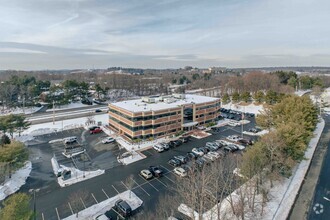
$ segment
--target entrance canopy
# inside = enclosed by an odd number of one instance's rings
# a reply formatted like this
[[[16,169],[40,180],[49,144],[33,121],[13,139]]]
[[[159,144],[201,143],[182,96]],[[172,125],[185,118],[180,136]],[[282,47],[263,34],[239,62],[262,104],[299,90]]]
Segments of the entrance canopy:
[[[198,124],[198,122],[190,122],[182,124],[182,128],[183,126],[185,128],[194,126]]]

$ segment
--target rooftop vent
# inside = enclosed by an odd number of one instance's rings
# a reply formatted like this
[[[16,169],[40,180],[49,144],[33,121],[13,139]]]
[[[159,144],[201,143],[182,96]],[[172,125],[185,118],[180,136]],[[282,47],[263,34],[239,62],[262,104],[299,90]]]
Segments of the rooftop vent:
[[[185,99],[185,94],[179,94],[175,93],[177,94],[173,94],[173,98],[174,97],[178,99]]]
[[[142,102],[149,103],[156,103],[156,97],[143,97],[142,100]]]

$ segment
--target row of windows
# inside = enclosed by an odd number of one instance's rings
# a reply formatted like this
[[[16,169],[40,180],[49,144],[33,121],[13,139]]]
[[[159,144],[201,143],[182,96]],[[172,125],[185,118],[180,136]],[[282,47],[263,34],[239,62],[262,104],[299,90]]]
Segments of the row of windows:
[[[171,116],[179,114],[181,114],[181,111],[167,113],[163,114],[155,115],[146,116],[132,117],[126,115],[120,112],[110,108],[109,111],[125,118],[131,121],[139,121],[154,120],[160,118]]]
[[[220,103],[218,103],[210,105],[197,108],[195,109],[198,110],[202,110],[210,108],[219,107],[220,105]]]
[[[163,132],[155,134],[142,135],[134,137],[134,138],[130,135],[125,133],[123,134],[127,137],[134,140],[139,139],[144,140],[142,139],[147,139],[153,137],[151,138],[156,138],[160,136],[162,136],[166,134],[173,133],[179,131],[179,129],[175,129],[171,130],[165,133]]]
[[[130,130],[134,132],[141,130],[155,129],[159,127],[163,127],[161,126],[176,124],[181,122],[181,120],[176,121],[172,121],[164,123],[157,124],[153,125],[140,126],[132,127],[124,123],[119,120],[115,119],[117,118],[109,117],[109,119],[111,119],[121,125]]]

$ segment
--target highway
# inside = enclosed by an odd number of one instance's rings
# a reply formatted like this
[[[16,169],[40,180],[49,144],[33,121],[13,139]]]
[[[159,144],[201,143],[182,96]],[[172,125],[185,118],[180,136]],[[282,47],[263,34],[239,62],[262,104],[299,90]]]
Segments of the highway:
[[[57,121],[60,120],[64,120],[76,118],[89,116],[91,115],[104,114],[104,110],[105,111],[107,111],[108,107],[103,105],[92,105],[94,106],[89,106],[71,109],[59,109],[55,111],[41,112],[33,113],[35,114],[26,115],[27,120],[33,124],[38,124],[42,123],[51,122],[54,117]],[[103,111],[103,112],[95,112],[96,109],[99,109]]]

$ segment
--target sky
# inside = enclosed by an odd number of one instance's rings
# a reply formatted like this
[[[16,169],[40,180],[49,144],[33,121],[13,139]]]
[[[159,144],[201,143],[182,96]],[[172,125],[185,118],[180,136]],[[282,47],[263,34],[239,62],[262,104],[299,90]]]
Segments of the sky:
[[[180,68],[188,65],[201,68],[213,66],[219,66],[232,68],[239,67],[302,66],[330,66],[330,0],[324,0],[23,0],[0,0],[0,69],[40,70],[45,69],[105,68],[113,66],[144,68]]]

